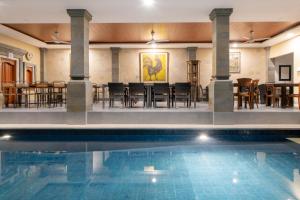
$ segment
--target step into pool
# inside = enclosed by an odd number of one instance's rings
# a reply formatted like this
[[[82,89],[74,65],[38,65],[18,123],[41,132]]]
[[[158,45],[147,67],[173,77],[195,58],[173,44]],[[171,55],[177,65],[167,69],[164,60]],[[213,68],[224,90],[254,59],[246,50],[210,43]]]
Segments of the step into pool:
[[[299,131],[251,130],[229,130],[223,131],[201,130],[81,130],[1,130],[0,135],[0,200],[123,200],[174,200],[240,200],[300,200],[300,158]]]

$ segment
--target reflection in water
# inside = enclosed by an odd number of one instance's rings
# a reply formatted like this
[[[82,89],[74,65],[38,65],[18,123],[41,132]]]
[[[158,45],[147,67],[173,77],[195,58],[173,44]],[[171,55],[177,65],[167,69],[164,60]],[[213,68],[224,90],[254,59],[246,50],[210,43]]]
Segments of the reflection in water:
[[[275,200],[300,199],[300,157],[283,144],[280,144],[280,151],[274,151],[278,144],[265,146],[264,144],[253,146],[242,147],[238,145],[188,145],[149,148],[132,150],[109,151],[73,152],[13,152],[5,151],[0,153],[0,199],[7,200],[29,199],[36,200],[60,199],[67,200],[86,199],[90,200],[107,199],[188,199],[260,199]]]

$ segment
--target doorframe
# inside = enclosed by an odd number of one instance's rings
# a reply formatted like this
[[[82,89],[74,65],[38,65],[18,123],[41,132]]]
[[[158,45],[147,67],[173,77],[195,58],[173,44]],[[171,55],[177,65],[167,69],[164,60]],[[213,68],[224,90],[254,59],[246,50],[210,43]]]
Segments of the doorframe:
[[[15,73],[16,78],[16,82],[19,82],[20,77],[19,74],[20,67],[20,63],[19,59],[15,58],[11,58],[6,56],[0,55],[0,60],[2,58],[16,61],[16,67],[15,65],[16,69],[16,73],[15,71],[16,75]],[[2,70],[2,63],[2,61],[0,66],[1,68],[0,70]]]
[[[25,62],[23,62],[23,75],[22,80],[25,81],[26,77],[25,78],[26,74],[26,69],[27,67],[31,67],[32,69],[32,76],[33,74],[32,81],[33,83],[36,82],[36,65],[31,63]]]

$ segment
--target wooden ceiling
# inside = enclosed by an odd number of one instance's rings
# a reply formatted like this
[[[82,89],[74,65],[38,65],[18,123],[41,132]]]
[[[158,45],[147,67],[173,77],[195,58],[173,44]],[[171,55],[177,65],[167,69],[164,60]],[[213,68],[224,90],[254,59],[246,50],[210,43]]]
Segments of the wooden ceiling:
[[[158,24],[140,23],[92,23],[90,27],[90,43],[96,44],[107,43],[145,43],[151,39],[150,32],[152,28],[156,31],[155,39],[168,39],[170,43],[202,43],[211,42],[212,28],[211,23],[162,23]],[[250,30],[254,30],[254,38],[259,38],[272,37],[282,32],[299,24],[298,22],[234,22],[230,24],[230,41],[245,41],[244,37],[249,37]],[[65,41],[70,41],[70,24],[2,24],[13,29],[35,38],[44,42],[52,40],[51,36],[55,31],[59,31],[59,39]]]

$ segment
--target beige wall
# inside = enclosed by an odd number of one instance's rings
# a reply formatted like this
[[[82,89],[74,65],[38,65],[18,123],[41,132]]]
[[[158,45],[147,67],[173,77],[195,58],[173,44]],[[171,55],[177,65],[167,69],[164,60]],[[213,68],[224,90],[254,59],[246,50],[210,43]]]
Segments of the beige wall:
[[[24,55],[23,61],[26,62],[36,65],[36,70],[37,80],[40,80],[40,53],[39,48],[26,43],[20,41],[4,35],[0,34],[0,43],[4,43],[4,44],[12,46],[17,48],[22,49],[33,54],[33,58],[29,62]]]
[[[300,68],[300,36],[294,38],[284,42],[271,47],[270,52],[270,58],[273,58],[292,53],[294,54],[293,59],[294,65],[293,69],[293,73],[294,81],[296,82],[300,82],[300,71],[297,70]]]
[[[254,79],[259,79],[261,83],[266,81],[266,73],[267,69],[266,64],[266,53],[264,49],[262,48],[245,48],[241,49],[232,49],[229,51],[236,52],[240,52],[241,54],[241,69],[240,73],[237,73],[231,74],[230,79],[234,82],[235,82],[237,78],[243,78],[247,77]],[[212,74],[212,50],[210,49],[198,49],[197,54],[197,59],[201,60],[200,73],[200,81],[201,85],[205,86],[209,84]]]
[[[262,82],[265,82],[266,78],[266,54],[264,49],[260,48],[250,49],[237,49],[233,50],[241,52],[241,73],[231,75],[231,79],[235,81],[238,78],[244,77],[257,78]],[[111,81],[111,49],[90,49],[90,74],[92,82],[101,83],[106,83]],[[61,80],[69,80],[70,54],[70,50],[48,50],[47,55],[46,72],[48,81]],[[139,59],[139,53],[153,51],[148,49],[121,49],[120,54],[120,81],[127,83],[130,82],[139,82],[140,78]],[[155,51],[164,52],[169,52],[169,82],[173,83],[176,82],[183,82],[187,80],[186,68],[187,53],[186,49],[158,49]],[[212,49],[198,49],[197,54],[197,58],[201,60],[200,75],[201,84],[204,86],[208,85],[210,81],[212,72]]]
[[[140,80],[139,57],[139,53],[144,52],[152,52],[155,50],[143,49],[122,49],[120,52],[120,81],[127,82],[139,82]],[[187,53],[186,49],[158,49],[154,51],[161,52],[168,52],[169,54],[169,81],[170,83],[179,82],[183,82],[187,80],[186,62],[187,58]]]
[[[70,57],[71,51],[68,49],[48,49],[46,55],[46,80],[50,82],[60,80],[68,81],[71,78],[69,77],[70,71]],[[110,49],[90,49],[90,56],[89,60],[90,64],[90,81],[97,83],[106,83],[111,81],[111,54]]]

